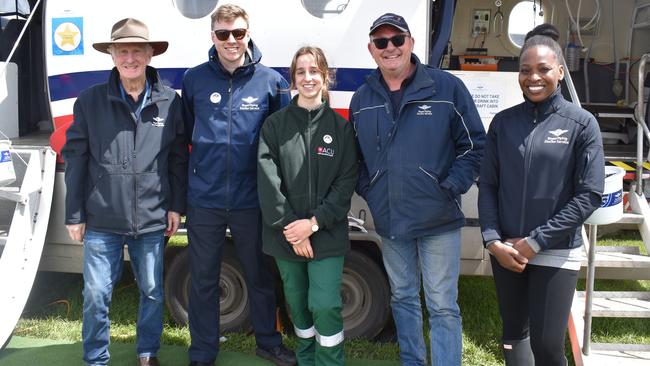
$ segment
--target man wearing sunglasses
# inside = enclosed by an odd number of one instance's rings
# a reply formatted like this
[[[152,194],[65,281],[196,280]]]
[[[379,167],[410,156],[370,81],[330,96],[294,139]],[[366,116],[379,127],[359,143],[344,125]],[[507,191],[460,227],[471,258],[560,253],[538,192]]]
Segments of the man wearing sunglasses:
[[[182,95],[184,117],[191,135],[192,150],[190,154],[187,221],[191,277],[188,314],[191,343],[189,350],[190,365],[213,365],[219,351],[220,325],[220,296],[219,279],[227,226],[230,231],[239,260],[244,268],[250,305],[250,315],[257,342],[256,354],[278,365],[285,366],[295,365],[295,355],[282,344],[281,336],[276,330],[276,302],[273,277],[269,270],[267,257],[261,251],[261,217],[256,186],[257,149],[261,124],[269,115],[287,105],[290,99],[288,83],[279,73],[260,64],[261,53],[250,38],[247,12],[238,6],[228,4],[218,7],[211,17],[213,47],[209,50],[209,61],[188,70],[183,80]]]
[[[368,49],[378,66],[351,98],[350,120],[354,124],[361,155],[357,192],[368,201],[378,234],[382,236],[382,256],[391,287],[391,306],[396,325],[402,365],[426,365],[427,352],[423,334],[420,289],[422,282],[429,316],[431,365],[453,366],[461,364],[462,341],[460,312],[457,303],[457,286],[460,262],[460,231],[465,222],[460,203],[460,195],[468,190],[477,177],[485,138],[485,131],[470,94],[459,79],[448,73],[421,63],[413,53],[414,41],[407,23],[401,16],[387,12],[371,25]]]

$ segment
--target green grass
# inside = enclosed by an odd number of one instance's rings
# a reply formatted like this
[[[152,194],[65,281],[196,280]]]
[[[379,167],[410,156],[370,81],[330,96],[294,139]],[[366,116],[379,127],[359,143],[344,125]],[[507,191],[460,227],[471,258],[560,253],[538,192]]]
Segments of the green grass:
[[[81,338],[82,279],[80,275],[40,273],[28,306],[15,331],[14,335],[80,342]],[[459,303],[463,320],[463,365],[503,365],[503,360],[499,346],[501,323],[498,314],[497,302],[492,278],[462,276],[459,282]],[[113,342],[130,343],[135,342],[135,319],[137,311],[138,292],[130,274],[128,270],[114,292],[111,314],[112,325],[111,332]],[[650,343],[650,319],[609,319],[595,318],[593,324],[593,342]],[[398,345],[392,341],[379,342],[360,339],[347,339],[345,345],[346,358],[381,360],[399,360]],[[179,327],[166,313],[162,343],[188,346],[190,339],[187,327]],[[228,341],[222,344],[223,350],[253,354],[255,349],[254,337],[249,334],[227,334]],[[650,291],[650,281],[623,281],[597,280],[596,290],[635,290]],[[598,244],[640,245],[639,237],[627,232],[600,238]],[[286,335],[285,341],[288,346],[295,346],[295,337]],[[185,238],[174,238],[171,245],[182,245]],[[580,279],[578,288],[584,288],[584,280]],[[571,359],[570,349],[567,345],[567,357]]]
[[[620,231],[609,234],[607,234],[602,237],[598,238],[597,243],[598,246],[634,246],[639,247],[640,254],[648,255],[647,249],[643,244],[641,239],[640,232],[635,230],[633,231]]]

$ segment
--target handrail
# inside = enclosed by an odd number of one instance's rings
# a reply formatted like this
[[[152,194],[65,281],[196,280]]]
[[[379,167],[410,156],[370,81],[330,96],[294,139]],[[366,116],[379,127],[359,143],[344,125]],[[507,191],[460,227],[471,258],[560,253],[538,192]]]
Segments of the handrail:
[[[643,134],[650,142],[650,132],[648,129],[644,114],[643,86],[645,75],[645,68],[646,64],[650,59],[650,54],[644,54],[639,61],[638,78],[638,99],[634,114],[637,125],[637,160],[636,183],[635,191],[638,196],[642,197],[643,193],[642,181],[643,159]],[[595,252],[597,229],[597,225],[590,225],[589,236],[588,264],[586,282],[586,296],[584,318],[583,341],[582,353],[589,356],[591,344],[592,306],[592,299],[594,291],[595,263]]]
[[[635,120],[645,133],[646,138],[650,141],[650,132],[646,123],[644,113],[644,103],[643,88],[645,73],[645,68],[646,64],[650,58],[650,54],[644,54],[639,61],[638,74],[638,94],[637,103],[634,114],[635,116]],[[637,154],[636,191],[639,196],[643,191],[642,185],[643,161],[642,153],[643,155],[642,138],[637,140],[642,142],[637,145]],[[650,160],[650,151],[647,159]]]
[[[0,79],[4,76],[9,63],[13,55],[16,51],[21,40],[26,30],[35,14],[38,7],[41,1],[42,0],[37,0],[24,26],[16,40],[14,44],[10,53],[2,66],[2,69],[0,69]]]
[[[645,102],[643,98],[643,85],[645,81],[645,70],[646,64],[650,59],[650,53],[645,53],[639,61],[638,76],[638,84],[637,88],[638,93],[637,104],[635,110],[635,118],[641,123],[645,126],[645,130],[648,130],[647,123],[645,120],[644,109],[643,107]]]
[[[564,77],[566,85],[572,100],[571,101],[579,107],[581,107],[581,103],[579,99],[578,95],[571,77],[570,72],[568,72],[568,67],[565,60],[563,58],[562,62],[565,70]]]

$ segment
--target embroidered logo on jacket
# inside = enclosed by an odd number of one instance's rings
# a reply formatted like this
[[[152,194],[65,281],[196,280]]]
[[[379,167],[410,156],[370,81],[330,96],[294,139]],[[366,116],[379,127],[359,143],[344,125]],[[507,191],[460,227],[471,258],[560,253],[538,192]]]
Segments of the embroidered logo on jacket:
[[[240,106],[240,110],[260,110],[259,106],[256,102],[259,98],[249,96],[245,98],[242,98],[242,102],[243,102]]]
[[[569,138],[565,136],[561,136],[568,132],[568,130],[556,129],[557,130],[548,131],[548,133],[553,136],[547,136],[545,141],[543,142],[546,144],[569,144]]]
[[[334,157],[334,149],[329,147],[317,147],[317,151],[316,149],[317,155],[318,155],[330,157]]]
[[[427,105],[421,105],[419,106],[418,107],[417,116],[430,116],[432,115],[431,106]]]
[[[162,118],[155,116],[157,117],[153,117],[153,121],[151,122],[154,127],[164,127],[164,118]]]
[[[323,136],[323,141],[327,144],[333,143],[332,142],[333,140],[331,135],[329,135],[327,134]]]
[[[220,102],[222,98],[221,97],[220,93],[216,92],[214,92],[210,95],[210,99],[211,103],[216,104]]]

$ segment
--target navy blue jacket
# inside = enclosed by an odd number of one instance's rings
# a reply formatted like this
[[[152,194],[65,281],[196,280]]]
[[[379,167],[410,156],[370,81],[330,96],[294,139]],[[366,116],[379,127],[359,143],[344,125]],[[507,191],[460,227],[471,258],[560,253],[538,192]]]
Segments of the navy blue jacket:
[[[411,60],[416,66],[412,81],[405,86],[401,105],[394,120],[391,101],[388,91],[381,83],[379,69],[374,71],[352,97],[350,108],[350,119],[355,128],[362,157],[357,192],[368,201],[378,234],[394,240],[407,240],[423,236],[443,233],[464,226],[464,218],[459,203],[460,195],[470,188],[478,174],[485,136],[485,131],[471,96],[460,79],[446,72],[423,64],[413,55]]]
[[[597,121],[590,113],[565,100],[558,88],[549,98],[539,103],[525,102],[498,113],[494,118],[489,129],[485,154],[481,169],[479,188],[479,215],[484,242],[529,236],[537,241],[542,249],[567,249],[582,245],[580,226],[600,204],[604,183],[604,159],[602,141]]]
[[[65,179],[67,192],[65,202],[65,224],[86,223],[87,228],[99,231],[127,235],[135,235],[165,229],[167,225],[167,210],[185,213],[187,174],[187,147],[182,115],[180,98],[174,90],[162,84],[155,69],[147,66],[147,79],[151,85],[150,93],[139,116],[135,115],[120,93],[119,75],[114,67],[107,83],[96,85],[80,93],[74,105],[74,121],[66,133],[66,143],[62,150],[65,166]]]
[[[290,99],[288,83],[279,73],[259,63],[262,55],[251,40],[248,47],[251,61],[236,69],[232,75],[223,68],[219,61],[214,46],[209,51],[209,61],[188,70],[184,77],[182,89],[183,110],[186,123],[191,134],[192,147],[189,164],[188,204],[196,207],[226,209],[243,209],[259,207],[256,182],[257,166],[257,152],[260,128],[264,120],[271,114],[289,103]]]

